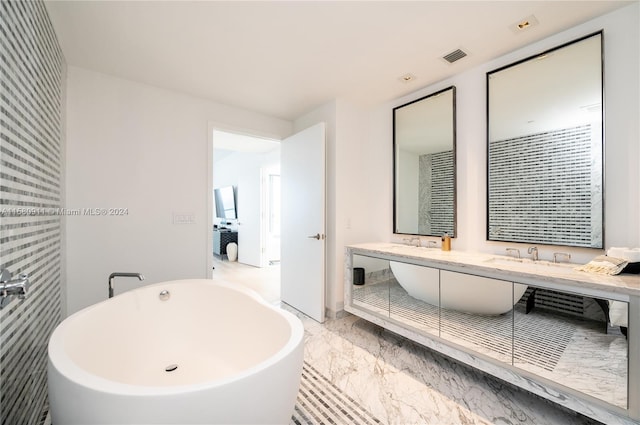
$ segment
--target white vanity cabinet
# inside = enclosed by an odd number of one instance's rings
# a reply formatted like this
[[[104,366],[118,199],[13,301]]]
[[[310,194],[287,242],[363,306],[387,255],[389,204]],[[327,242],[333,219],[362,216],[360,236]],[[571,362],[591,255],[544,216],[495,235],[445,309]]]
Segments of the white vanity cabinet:
[[[345,261],[345,310],[455,359],[606,424],[640,424],[640,352],[638,331],[640,327],[640,276],[599,277],[574,271],[573,267],[536,263],[527,266],[482,254],[468,254],[391,244],[364,244],[347,247]],[[628,327],[624,329],[608,324],[610,305],[627,308]],[[352,284],[353,267],[364,268],[364,284]]]

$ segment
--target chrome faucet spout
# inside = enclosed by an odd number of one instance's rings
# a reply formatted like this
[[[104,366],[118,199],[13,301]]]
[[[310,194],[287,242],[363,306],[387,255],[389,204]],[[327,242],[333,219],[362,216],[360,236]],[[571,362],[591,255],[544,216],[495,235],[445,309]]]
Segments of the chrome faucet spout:
[[[10,272],[6,269],[3,269],[0,273],[0,309],[6,306],[11,296],[16,296],[20,299],[25,299],[27,293],[30,286],[28,275],[23,273],[19,274],[17,278],[13,279]]]
[[[532,255],[532,260],[534,261],[538,261],[538,248],[534,246],[530,247],[529,247],[527,252]]]
[[[115,295],[114,294],[113,286],[112,282],[115,277],[136,277],[141,281],[142,281],[146,278],[141,273],[123,272],[115,272],[110,274],[108,281],[108,297],[111,298]]]

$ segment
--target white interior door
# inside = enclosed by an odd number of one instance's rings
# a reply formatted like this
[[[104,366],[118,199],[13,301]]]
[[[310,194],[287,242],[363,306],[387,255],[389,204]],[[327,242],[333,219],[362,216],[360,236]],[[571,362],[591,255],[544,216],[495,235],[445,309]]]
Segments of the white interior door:
[[[281,222],[281,300],[321,323],[325,320],[325,125],[321,122],[282,141],[281,152],[281,195],[282,199]]]
[[[261,222],[262,210],[262,195],[261,168],[255,168],[242,175],[238,179],[238,262],[257,267],[263,267],[262,261],[263,241]]]

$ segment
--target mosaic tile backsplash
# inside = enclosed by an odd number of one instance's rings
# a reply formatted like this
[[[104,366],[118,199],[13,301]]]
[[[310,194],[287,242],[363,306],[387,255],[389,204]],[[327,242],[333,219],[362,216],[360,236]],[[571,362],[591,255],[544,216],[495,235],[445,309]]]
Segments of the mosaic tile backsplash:
[[[0,266],[14,274],[27,273],[31,283],[26,300],[12,299],[0,312],[0,425],[27,425],[44,423],[47,408],[47,344],[50,334],[61,319],[61,259],[62,233],[59,209],[62,205],[64,80],[66,75],[65,61],[44,4],[40,1],[1,1],[0,7]]]
[[[418,233],[425,235],[441,235],[447,233],[454,236],[454,217],[455,211],[454,198],[455,188],[454,155],[453,150],[422,155],[419,158],[419,202]]]
[[[603,246],[602,220],[602,158],[595,152],[601,152],[602,146],[592,146],[598,138],[591,135],[600,129],[586,125],[524,136],[506,140],[491,142],[489,154],[489,239],[495,241],[524,242],[597,248]]]

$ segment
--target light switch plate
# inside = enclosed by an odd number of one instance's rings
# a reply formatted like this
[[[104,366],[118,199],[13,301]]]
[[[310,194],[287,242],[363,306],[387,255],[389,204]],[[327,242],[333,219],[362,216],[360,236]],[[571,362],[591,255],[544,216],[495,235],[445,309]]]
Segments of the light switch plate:
[[[191,212],[173,212],[173,224],[194,224],[196,223],[195,218],[195,213]]]

